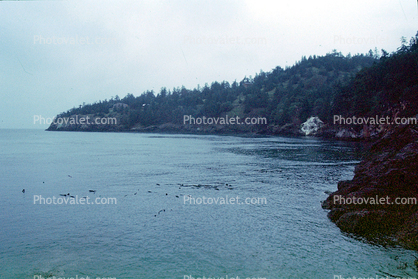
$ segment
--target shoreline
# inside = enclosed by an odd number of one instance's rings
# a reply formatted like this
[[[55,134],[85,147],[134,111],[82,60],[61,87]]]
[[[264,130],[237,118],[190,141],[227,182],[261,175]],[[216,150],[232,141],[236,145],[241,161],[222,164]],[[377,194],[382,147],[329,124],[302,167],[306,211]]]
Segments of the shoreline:
[[[411,126],[400,126],[386,134],[371,145],[368,154],[355,168],[353,179],[339,182],[337,191],[330,194],[326,200],[322,202],[322,208],[329,210],[328,216],[342,231],[355,234],[374,241],[397,244],[407,249],[418,250],[418,192],[418,128]],[[361,203],[354,203],[354,198],[361,199]],[[380,203],[371,202],[376,196]]]
[[[340,126],[330,126],[326,125],[317,131],[310,134],[305,134],[301,129],[299,125],[289,123],[282,126],[265,126],[262,128],[257,128],[246,125],[195,125],[182,125],[169,123],[165,123],[160,125],[153,125],[142,127],[125,128],[120,125],[115,126],[93,125],[72,125],[60,126],[52,124],[44,131],[65,131],[88,132],[114,132],[137,133],[153,133],[176,134],[220,135],[230,135],[255,137],[270,136],[297,137],[310,137],[324,139],[328,139],[340,141],[363,142],[375,142],[387,129],[383,129],[378,133],[376,132],[365,137],[363,131],[355,131],[352,127]],[[376,130],[375,126],[370,128],[370,130]],[[237,127],[235,129],[229,127]]]

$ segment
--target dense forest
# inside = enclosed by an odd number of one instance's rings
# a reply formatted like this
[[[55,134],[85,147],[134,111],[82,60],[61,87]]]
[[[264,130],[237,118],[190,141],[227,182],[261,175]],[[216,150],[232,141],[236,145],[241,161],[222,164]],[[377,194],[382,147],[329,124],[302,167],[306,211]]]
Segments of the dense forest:
[[[348,84],[337,91],[333,108],[333,113],[338,113],[344,115],[368,116],[379,115],[386,115],[392,117],[394,113],[398,112],[398,116],[414,116],[418,114],[418,32],[416,37],[411,39],[408,45],[403,37],[401,47],[395,52],[389,55],[386,51],[382,50],[383,54],[380,58],[378,63],[374,63],[372,67],[366,68],[360,71]]]
[[[129,130],[165,124],[183,125],[183,115],[190,115],[194,117],[218,117],[227,115],[231,117],[266,117],[268,124],[263,127],[257,127],[258,132],[280,133],[287,124],[297,128],[311,116],[316,116],[326,123],[332,124],[333,115],[338,114],[349,116],[365,116],[389,114],[395,110],[402,108],[402,115],[413,115],[417,113],[418,71],[418,32],[416,37],[411,39],[408,44],[404,38],[398,50],[390,54],[386,51],[370,50],[367,54],[343,55],[335,50],[323,56],[302,57],[295,65],[284,69],[278,66],[269,72],[262,71],[254,76],[245,77],[239,82],[216,81],[194,89],[178,88],[169,89],[161,88],[160,92],[147,91],[136,97],[130,93],[122,98],[117,97],[71,109],[58,115],[57,117],[69,117],[75,115],[89,115],[99,117],[116,117],[120,120],[117,129],[108,127],[98,127],[91,129]],[[60,130],[58,126],[51,125],[50,130]]]

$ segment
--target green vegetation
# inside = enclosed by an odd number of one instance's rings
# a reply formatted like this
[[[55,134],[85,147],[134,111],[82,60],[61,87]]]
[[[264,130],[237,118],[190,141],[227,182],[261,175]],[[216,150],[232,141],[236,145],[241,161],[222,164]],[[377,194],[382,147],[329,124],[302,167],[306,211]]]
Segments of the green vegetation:
[[[119,117],[120,130],[128,130],[134,127],[145,127],[169,123],[183,125],[183,115],[191,115],[195,117],[218,117],[227,115],[231,117],[267,117],[269,127],[260,127],[260,129],[275,131],[272,127],[281,127],[287,124],[297,126],[311,116],[317,116],[327,123],[332,123],[332,115],[359,116],[386,115],[402,107],[402,114],[412,115],[416,113],[418,104],[414,103],[418,96],[418,32],[416,37],[411,39],[409,46],[404,39],[402,45],[396,52],[390,54],[383,50],[380,58],[377,50],[362,54],[344,56],[335,50],[327,55],[304,57],[293,66],[285,69],[278,67],[269,72],[261,72],[252,77],[246,77],[240,82],[235,81],[231,84],[225,81],[206,84],[203,88],[187,89],[183,87],[170,90],[162,88],[158,94],[149,90],[137,97],[130,94],[121,99],[117,96],[111,99],[81,106],[60,114],[58,117],[67,117],[78,114],[105,117]]]
[[[379,62],[368,68],[362,70],[345,86],[340,89],[335,97],[335,102],[333,108],[334,114],[351,115],[362,117],[374,116],[377,115],[394,117],[396,114],[399,118],[403,116],[407,117],[416,115],[418,111],[418,32],[415,38],[411,38],[409,45],[406,45],[406,40],[403,38],[401,47],[395,52],[390,55],[382,49],[383,54],[380,58]]]

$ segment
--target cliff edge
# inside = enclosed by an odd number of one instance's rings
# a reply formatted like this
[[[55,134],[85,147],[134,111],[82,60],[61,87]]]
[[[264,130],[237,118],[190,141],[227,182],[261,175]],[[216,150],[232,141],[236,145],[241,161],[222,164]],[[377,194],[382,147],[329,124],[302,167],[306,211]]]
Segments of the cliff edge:
[[[356,166],[354,178],[349,181],[339,181],[338,190],[330,195],[322,204],[323,209],[329,209],[328,217],[343,231],[360,235],[368,239],[399,244],[407,248],[418,250],[418,128],[413,126],[400,126],[389,131],[371,146],[370,153],[360,164]]]

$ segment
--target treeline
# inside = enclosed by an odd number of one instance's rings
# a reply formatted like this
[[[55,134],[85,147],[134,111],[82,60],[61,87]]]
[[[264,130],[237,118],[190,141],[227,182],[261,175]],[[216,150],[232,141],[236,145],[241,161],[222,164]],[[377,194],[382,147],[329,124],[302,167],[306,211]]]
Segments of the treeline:
[[[361,70],[349,83],[338,90],[333,107],[333,113],[340,114],[348,116],[353,115],[361,117],[376,116],[374,115],[387,116],[410,117],[418,114],[418,32],[415,37],[410,39],[409,43],[403,38],[401,47],[395,52],[390,55],[384,51],[378,62],[371,67]]]
[[[410,112],[417,110],[413,100],[417,100],[418,57],[417,36],[407,45],[405,41],[396,52],[390,54],[383,50],[380,57],[377,50],[365,54],[349,55],[345,56],[336,51],[322,56],[304,57],[292,67],[283,68],[277,67],[269,72],[261,72],[252,77],[246,77],[239,82],[235,81],[231,84],[225,81],[212,83],[201,88],[189,89],[183,87],[170,90],[163,88],[159,92],[147,91],[136,97],[131,93],[122,98],[118,97],[74,108],[59,115],[59,117],[66,117],[76,114],[91,114],[102,117],[106,116],[119,115],[123,129],[130,129],[135,126],[145,127],[167,123],[183,124],[183,115],[214,117],[228,115],[232,117],[237,115],[242,118],[254,116],[267,118],[269,126],[282,126],[289,123],[298,125],[311,116],[317,116],[324,121],[330,123],[334,114],[365,116],[386,111],[396,105],[400,106],[406,102]],[[115,105],[121,103],[129,106]]]

